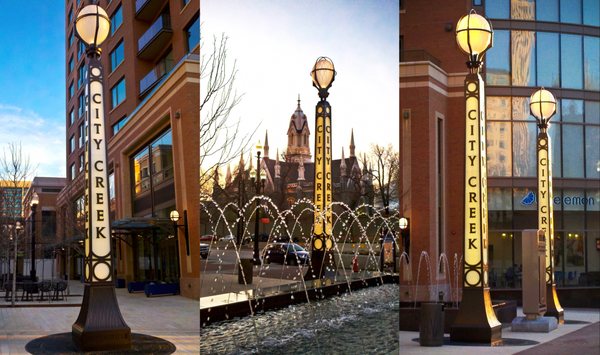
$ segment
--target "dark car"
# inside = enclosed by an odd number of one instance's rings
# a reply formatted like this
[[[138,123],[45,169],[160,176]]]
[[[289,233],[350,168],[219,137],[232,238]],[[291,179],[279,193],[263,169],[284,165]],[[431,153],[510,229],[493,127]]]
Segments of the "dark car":
[[[265,262],[267,264],[271,262],[284,264],[297,265],[298,263],[303,264],[307,264],[309,260],[309,253],[299,245],[294,243],[274,243],[268,245],[265,249],[263,254]]]
[[[203,259],[207,259],[209,254],[210,246],[209,244],[201,243],[200,244],[200,254]]]

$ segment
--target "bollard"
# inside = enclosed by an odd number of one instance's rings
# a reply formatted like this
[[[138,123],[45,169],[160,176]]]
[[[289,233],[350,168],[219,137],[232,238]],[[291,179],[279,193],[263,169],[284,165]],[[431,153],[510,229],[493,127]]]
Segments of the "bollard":
[[[419,341],[421,346],[443,346],[444,328],[444,324],[443,303],[427,302],[421,303],[419,334],[420,332]]]
[[[238,283],[241,284],[248,284],[248,285],[252,284],[253,278],[253,259],[240,259],[240,263],[238,265]]]

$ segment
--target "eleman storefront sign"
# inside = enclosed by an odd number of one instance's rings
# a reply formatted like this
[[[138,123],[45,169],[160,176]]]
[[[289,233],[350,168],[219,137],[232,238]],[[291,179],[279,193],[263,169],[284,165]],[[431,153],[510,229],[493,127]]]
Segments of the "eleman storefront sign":
[[[98,281],[111,281],[112,277],[111,273],[110,242],[110,230],[108,196],[107,165],[107,158],[104,122],[103,87],[101,81],[101,70],[92,64],[89,74],[89,84],[87,88],[86,98],[88,110],[86,114],[86,121],[88,137],[86,147],[86,162],[85,166],[86,180],[86,252],[85,275],[87,280],[91,282]]]
[[[465,272],[464,281],[464,287],[479,287],[487,283],[487,274],[486,270],[487,264],[487,222],[488,218],[487,211],[487,188],[485,138],[485,122],[483,105],[479,99],[480,95],[479,90],[483,91],[483,83],[482,78],[477,75],[477,79],[469,81],[466,86],[466,112],[465,181],[465,222],[464,229],[465,233],[464,244]],[[480,97],[485,97],[482,91]]]

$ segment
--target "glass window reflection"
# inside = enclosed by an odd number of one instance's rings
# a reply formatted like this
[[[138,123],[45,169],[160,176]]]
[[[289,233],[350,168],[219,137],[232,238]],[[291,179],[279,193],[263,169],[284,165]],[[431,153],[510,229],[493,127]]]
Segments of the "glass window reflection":
[[[487,151],[487,169],[489,176],[512,176],[512,158],[511,154],[512,146],[512,140],[510,128],[510,122],[488,122],[486,135]]]
[[[541,32],[537,32],[537,43],[536,43],[538,63],[538,86],[551,87],[560,87],[559,68],[559,38],[557,33]]]
[[[561,124],[556,124],[551,122],[548,127],[548,133],[550,141],[551,156],[552,166],[552,177],[562,177],[562,170],[561,147],[561,133],[560,135],[561,128]]]
[[[600,178],[600,148],[599,144],[600,140],[600,126],[586,126],[585,131],[585,138],[586,160],[586,178],[591,178],[596,179]]]
[[[583,13],[583,23],[586,25],[596,26],[600,26],[600,0],[583,0],[583,9],[586,9]]]
[[[579,123],[583,122],[583,100],[562,99],[562,122],[574,122]]]
[[[536,151],[537,131],[536,132],[537,127],[535,123],[531,122],[513,122],[513,176],[518,177],[534,177],[537,173]]]
[[[512,85],[517,86],[535,86],[536,80],[536,69],[535,46],[535,32],[531,31],[511,31],[511,49],[512,71]]]
[[[535,20],[535,0],[511,0],[511,19],[528,20]]]
[[[563,177],[568,178],[584,178],[583,165],[583,133],[583,125],[564,124],[562,128],[563,132],[563,155],[565,158],[563,161]]]
[[[600,102],[596,101],[585,101],[585,122],[588,123],[596,124],[600,124]]]
[[[498,30],[494,32],[494,45],[486,55],[485,61],[486,67],[486,81],[487,85],[510,85],[510,63],[509,40],[509,31]]]
[[[581,0],[561,0],[560,3],[560,22],[580,24],[581,22],[581,13],[582,15],[581,6]]]
[[[582,89],[583,85],[582,76],[583,78],[582,63],[582,39],[580,35],[565,34],[561,34],[561,78],[563,88]]]
[[[504,19],[508,19],[510,14],[509,0],[487,0],[485,3],[485,16],[489,18]]]
[[[173,164],[172,141],[171,129],[162,135],[147,146],[134,156],[132,160],[134,183],[134,189],[135,195],[139,195],[156,188],[164,182],[173,180]]]
[[[486,121],[495,120],[511,120],[511,97],[489,96],[486,99]]]
[[[559,18],[558,7],[558,0],[536,0],[536,19],[539,21],[558,22]]]
[[[600,90],[600,38],[598,37],[584,36],[584,85],[586,90]]]

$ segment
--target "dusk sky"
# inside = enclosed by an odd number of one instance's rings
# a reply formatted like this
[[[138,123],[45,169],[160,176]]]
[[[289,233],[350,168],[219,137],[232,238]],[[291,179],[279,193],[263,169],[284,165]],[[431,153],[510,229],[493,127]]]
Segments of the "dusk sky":
[[[332,107],[333,145],[333,158],[340,158],[342,145],[347,158],[351,128],[354,128],[357,153],[368,151],[370,143],[398,146],[399,88],[399,5],[397,0],[360,1],[338,0],[321,1],[217,0],[202,0],[201,5],[201,20],[202,50],[205,55],[211,50],[213,37],[225,33],[229,38],[228,55],[231,60],[235,59],[239,70],[236,89],[245,96],[230,117],[241,120],[244,131],[250,132],[260,123],[254,141],[263,140],[266,128],[269,133],[270,155],[274,158],[277,147],[281,152],[287,145],[287,131],[290,117],[295,111],[299,93],[303,111],[307,116],[311,133],[311,150],[314,159],[314,112],[318,97],[317,91],[312,85],[310,70],[319,56],[330,56],[338,73],[327,98]]]
[[[9,142],[21,142],[24,155],[28,155],[32,166],[37,168],[34,172],[36,176],[65,176],[65,68],[64,1],[60,0],[45,1],[41,0],[21,1],[0,0],[0,21],[3,29],[0,33],[0,41],[3,45],[0,61],[0,155]]]

